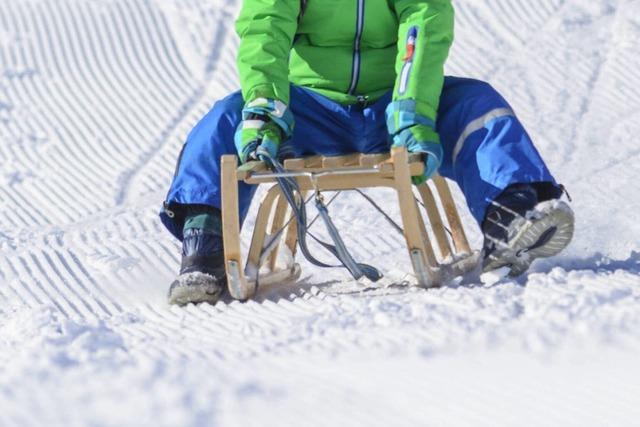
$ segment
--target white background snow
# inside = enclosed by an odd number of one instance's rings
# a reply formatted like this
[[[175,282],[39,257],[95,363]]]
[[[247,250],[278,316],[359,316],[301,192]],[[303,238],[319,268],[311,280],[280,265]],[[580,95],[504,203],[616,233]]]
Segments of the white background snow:
[[[535,264],[527,276],[491,286],[473,283],[430,290],[403,286],[369,289],[348,281],[341,271],[319,271],[303,263],[303,278],[295,284],[262,292],[248,303],[224,301],[214,306],[168,307],[165,300],[166,291],[179,266],[179,246],[160,225],[156,215],[171,178],[177,154],[188,131],[215,100],[236,89],[234,20],[240,0],[0,0],[0,426],[107,426],[508,425],[640,425],[640,121],[640,0],[509,0],[457,1],[457,39],[446,70],[451,74],[487,79],[509,99],[556,175],[570,189],[577,218],[576,240],[562,256]],[[357,256],[391,273],[409,268],[401,239],[364,202],[342,195],[331,210]],[[370,192],[397,215],[392,193]],[[463,212],[475,245],[480,237],[467,211]]]

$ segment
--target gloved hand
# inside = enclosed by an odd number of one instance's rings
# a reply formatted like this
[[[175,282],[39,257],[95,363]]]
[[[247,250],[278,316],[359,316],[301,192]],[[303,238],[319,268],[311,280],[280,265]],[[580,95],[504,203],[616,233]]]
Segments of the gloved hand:
[[[256,150],[260,147],[268,152],[271,157],[276,158],[281,143],[292,136],[294,122],[293,115],[286,105],[278,100],[263,98],[257,98],[246,105],[242,111],[242,121],[235,132],[234,141],[241,162],[244,163],[250,160],[257,160]]]
[[[441,143],[432,141],[434,132],[432,128],[421,125],[415,125],[404,129],[393,137],[393,147],[404,146],[411,153],[424,153],[424,157],[425,169],[423,175],[412,177],[412,180],[415,185],[419,185],[431,178],[441,165],[443,154]]]
[[[435,130],[435,125],[434,121],[417,111],[417,103],[413,100],[402,100],[390,103],[386,110],[387,125],[389,133],[393,139],[392,147],[405,146],[410,153],[424,153],[425,170],[422,176],[413,177],[412,180],[415,185],[419,185],[431,178],[441,165],[443,156],[443,150],[439,140],[439,136]]]

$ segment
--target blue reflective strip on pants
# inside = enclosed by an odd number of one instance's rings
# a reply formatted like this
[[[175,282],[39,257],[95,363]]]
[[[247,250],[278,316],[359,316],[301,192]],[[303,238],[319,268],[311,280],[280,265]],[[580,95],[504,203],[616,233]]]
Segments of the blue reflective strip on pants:
[[[470,135],[486,126],[495,119],[507,116],[514,116],[513,111],[509,108],[496,108],[469,123],[463,131],[455,145],[452,154],[452,161],[455,165],[458,156],[463,147],[466,140]]]

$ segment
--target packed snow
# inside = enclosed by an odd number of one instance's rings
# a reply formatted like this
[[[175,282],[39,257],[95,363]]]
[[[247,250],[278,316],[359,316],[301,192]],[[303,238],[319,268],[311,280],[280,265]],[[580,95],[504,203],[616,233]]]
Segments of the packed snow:
[[[364,200],[342,193],[331,206],[332,215],[357,259],[378,266],[389,278],[381,285],[354,283],[340,270],[319,270],[300,260],[304,272],[297,283],[263,289],[248,303],[224,300],[215,305],[173,307],[166,304],[166,292],[179,267],[179,246],[162,227],[156,215],[171,179],[177,155],[188,131],[217,99],[238,88],[235,60],[237,40],[232,28],[241,0],[0,0],[0,426],[218,426],[563,425],[567,426],[640,425],[640,206],[640,0],[514,0],[456,1],[457,36],[446,72],[488,80],[510,101],[559,180],[569,189],[577,219],[575,240],[560,257],[536,262],[526,276],[491,283],[467,280],[428,290],[409,285],[404,279],[411,266],[402,239]],[[392,192],[381,190],[368,192],[393,216],[399,217]],[[475,247],[482,241],[468,211],[462,212]]]

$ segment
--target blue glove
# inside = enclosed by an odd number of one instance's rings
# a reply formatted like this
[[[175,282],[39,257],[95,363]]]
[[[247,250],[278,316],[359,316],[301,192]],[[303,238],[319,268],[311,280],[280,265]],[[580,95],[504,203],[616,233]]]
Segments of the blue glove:
[[[259,159],[255,151],[260,147],[268,152],[271,157],[276,158],[279,150],[280,144],[292,136],[294,121],[292,113],[285,104],[278,100],[263,98],[257,98],[246,105],[242,111],[242,121],[235,132],[234,141],[241,163]]]
[[[425,170],[423,175],[414,177],[412,180],[414,184],[419,185],[425,182],[429,179],[436,173],[442,162],[443,154],[443,150],[439,140],[439,136],[435,130],[435,125],[434,121],[416,112],[416,102],[412,100],[393,101],[386,109],[387,126],[389,133],[393,139],[393,147],[405,146],[410,153],[424,153]]]
[[[440,143],[430,141],[433,137],[434,129],[421,125],[414,125],[401,131],[393,137],[393,147],[404,146],[411,153],[424,153],[425,170],[422,176],[413,177],[412,180],[415,185],[419,185],[425,182],[433,176],[437,171],[441,164],[443,155],[443,150]]]

